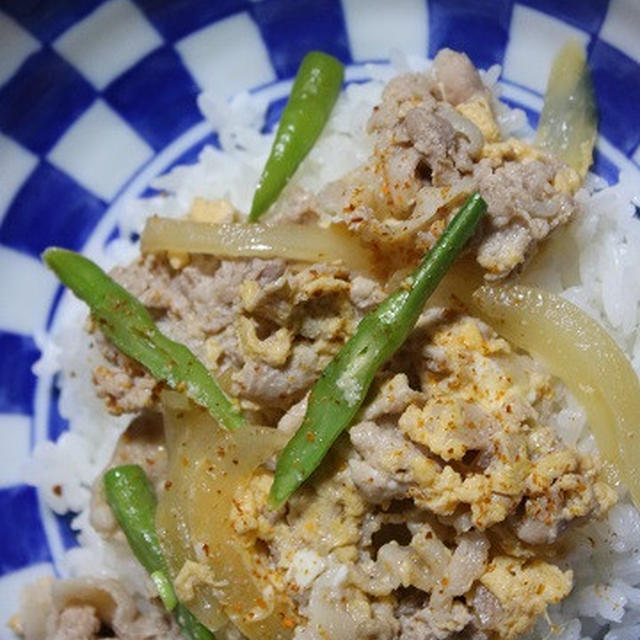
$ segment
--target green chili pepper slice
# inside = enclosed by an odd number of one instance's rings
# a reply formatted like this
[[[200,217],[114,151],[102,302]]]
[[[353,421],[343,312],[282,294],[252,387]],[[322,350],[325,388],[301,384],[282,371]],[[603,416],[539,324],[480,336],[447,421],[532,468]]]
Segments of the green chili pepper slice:
[[[224,393],[212,375],[200,361],[187,347],[168,338],[158,329],[147,309],[133,296],[113,280],[92,261],[74,252],[57,248],[48,248],[43,255],[44,261],[73,293],[88,304],[97,325],[111,342],[121,351],[143,365],[157,378],[166,382],[174,389],[185,392],[192,400],[208,409],[211,414],[223,426],[232,430],[245,424],[245,418]]]
[[[362,319],[353,335],[330,363],[312,388],[307,411],[302,424],[279,456],[269,498],[270,507],[276,508],[283,504],[311,474],[319,465],[338,436],[347,428],[362,404],[377,371],[405,341],[420,315],[427,300],[474,232],[487,207],[485,202],[476,192],[466,202],[411,276],[375,310]]]
[[[189,640],[215,640],[215,636],[195,618],[186,606],[178,601],[169,577],[168,567],[163,554],[155,526],[156,497],[153,489],[143,469],[137,465],[123,465],[108,470],[104,476],[104,486],[106,499],[115,517],[122,529],[134,554],[150,575],[155,576],[154,582],[162,584],[162,600],[172,612],[184,635]]]
[[[344,66],[336,59],[319,51],[312,51],[305,56],[299,68],[286,106],[282,114],[270,155],[263,170],[253,200],[248,221],[256,221],[277,198],[284,187],[299,165],[309,152],[322,131],[340,92],[344,75]]]

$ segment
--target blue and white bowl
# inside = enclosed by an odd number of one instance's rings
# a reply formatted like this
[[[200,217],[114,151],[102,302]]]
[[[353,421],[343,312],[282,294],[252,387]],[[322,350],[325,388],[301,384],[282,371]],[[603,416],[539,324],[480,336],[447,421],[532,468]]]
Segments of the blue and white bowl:
[[[306,50],[322,49],[352,66],[348,78],[364,77],[362,62],[386,60],[393,49],[430,57],[444,46],[466,51],[479,68],[502,64],[503,96],[510,105],[522,107],[535,126],[552,58],[569,36],[586,43],[602,121],[594,170],[612,184],[622,169],[640,175],[640,0],[353,0],[104,0],[0,0],[0,519],[0,628],[16,609],[20,587],[40,576],[63,572],[63,551],[76,544],[69,517],[57,517],[47,510],[35,489],[24,483],[24,465],[37,441],[56,438],[67,428],[57,409],[57,393],[52,376],[36,379],[31,369],[40,355],[36,342],[53,324],[62,290],[38,259],[42,249],[53,244],[80,250],[104,245],[118,236],[114,213],[124,200],[143,194],[150,180],[175,164],[194,162],[203,144],[215,142],[216,137],[197,109],[196,96],[205,89],[227,97],[242,90],[267,88],[270,96],[284,96],[277,83],[292,77]],[[271,123],[282,107],[281,99],[268,111]]]

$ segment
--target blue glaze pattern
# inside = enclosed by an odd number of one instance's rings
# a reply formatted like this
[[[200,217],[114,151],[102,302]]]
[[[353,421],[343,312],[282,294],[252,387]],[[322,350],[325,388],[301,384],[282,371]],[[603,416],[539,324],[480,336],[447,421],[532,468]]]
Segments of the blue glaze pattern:
[[[445,0],[432,0],[429,4],[430,27],[429,56],[433,58],[441,48],[447,47],[457,50],[464,50],[478,68],[487,68],[494,64],[502,64],[508,40],[513,2],[509,0],[499,0],[490,3],[476,2],[472,0],[464,0],[460,2],[449,2]]]
[[[2,366],[0,366],[0,413],[29,415],[33,409],[33,397],[34,387],[31,369],[39,354],[37,347],[31,337],[18,335],[0,330],[0,354],[2,354]]]
[[[67,174],[53,166],[47,160],[42,160],[21,188],[6,213],[0,229],[0,243],[38,258],[40,254],[47,246],[56,245],[77,249],[81,247],[106,209],[106,203],[80,185]]]
[[[50,561],[51,557],[49,551],[47,539],[41,522],[36,489],[22,485],[0,489],[0,519],[3,523],[0,533],[0,545],[2,549],[10,548],[12,553],[4,553],[0,555],[0,572],[4,574],[24,567],[28,565]]]
[[[185,69],[177,53],[170,47],[162,47],[148,55],[135,66],[110,84],[104,93],[106,101],[158,152],[192,126],[201,120],[201,115],[197,108],[195,98],[199,90],[193,79]],[[142,95],[146,96],[144,100],[140,100]]]
[[[336,57],[347,63],[351,62],[348,38],[339,0],[324,0],[320,2],[313,0],[299,0],[294,3],[257,2],[252,6],[252,14],[259,26],[263,38],[268,48],[271,60],[279,78],[287,78],[293,76],[306,52],[312,49],[319,49]],[[295,38],[290,37],[292,33],[296,34]]]
[[[0,89],[0,130],[37,154],[45,155],[72,124],[90,105],[96,97],[96,93],[87,81],[70,65],[54,52],[46,47],[28,59],[18,73]]]

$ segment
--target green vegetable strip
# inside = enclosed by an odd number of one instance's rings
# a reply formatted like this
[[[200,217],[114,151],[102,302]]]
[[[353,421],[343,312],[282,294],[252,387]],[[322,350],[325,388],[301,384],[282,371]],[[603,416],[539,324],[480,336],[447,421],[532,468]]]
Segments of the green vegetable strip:
[[[343,65],[333,57],[321,52],[314,51],[307,54],[300,65],[286,106],[283,112],[269,157],[264,168],[254,196],[248,221],[256,221],[276,199],[294,172],[313,146],[323,129],[340,92],[344,75]]]
[[[301,426],[289,442],[279,457],[269,498],[270,505],[275,508],[283,504],[311,474],[317,468],[335,440],[348,426],[363,402],[376,372],[404,342],[413,328],[427,300],[473,233],[487,206],[476,192],[466,202],[420,265],[401,287],[393,293],[374,311],[363,318],[353,335],[327,367],[312,389],[306,414]]]
[[[104,476],[105,497],[113,513],[123,530],[134,554],[150,575],[159,572],[167,575],[168,569],[155,528],[156,497],[153,489],[143,469],[137,465],[122,465],[108,470]]]
[[[76,253],[64,249],[50,248],[44,252],[43,259],[65,285],[89,305],[96,323],[108,339],[120,350],[143,365],[157,378],[165,381],[174,389],[185,392],[195,402],[207,408],[213,417],[223,426],[232,430],[245,424],[244,418],[224,393],[208,370],[187,347],[170,339],[160,332],[148,311],[143,305],[90,260]]]
[[[151,574],[151,578],[155,585],[159,595],[167,611],[171,611],[174,610],[177,604],[177,600],[175,592],[167,574],[161,571],[155,571]]]
[[[156,497],[152,487],[143,469],[137,465],[124,465],[107,470],[104,479],[105,496],[112,511],[123,531],[136,558],[155,579],[155,583],[161,582],[163,586],[163,601],[173,603],[173,613],[185,637],[189,640],[215,640],[215,636],[195,618],[188,608],[177,600],[173,587],[169,578],[168,567],[161,548],[155,526]]]
[[[173,611],[173,614],[184,635],[187,640],[215,640],[214,634],[197,620],[197,619],[185,605],[179,602]]]

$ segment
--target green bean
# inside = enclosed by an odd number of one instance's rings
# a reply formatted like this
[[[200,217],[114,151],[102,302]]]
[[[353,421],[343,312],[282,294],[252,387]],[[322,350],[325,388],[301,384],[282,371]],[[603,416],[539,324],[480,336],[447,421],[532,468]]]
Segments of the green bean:
[[[173,614],[185,637],[189,640],[215,640],[214,634],[197,620],[197,619],[183,603],[178,602],[173,612]]]
[[[175,592],[167,574],[158,570],[153,572],[152,572],[150,576],[167,611],[173,611],[177,604],[177,598]]]
[[[263,170],[253,200],[248,221],[256,221],[276,199],[299,165],[309,152],[325,126],[340,91],[344,75],[343,65],[333,57],[318,51],[312,51],[305,56],[299,68],[286,106],[282,114],[270,155]]]
[[[142,364],[156,377],[178,391],[184,391],[192,400],[208,409],[211,414],[223,426],[231,430],[246,424],[243,416],[221,389],[212,375],[201,362],[187,347],[168,338],[158,329],[145,306],[113,280],[92,261],[74,252],[57,248],[48,248],[42,258],[66,286],[89,305],[95,322],[109,340],[122,352]]]
[[[374,311],[362,319],[353,335],[326,368],[312,389],[303,423],[279,456],[269,498],[270,507],[276,508],[285,502],[319,465],[336,439],[348,426],[362,404],[377,371],[405,341],[420,315],[427,300],[474,232],[487,206],[476,192],[466,202],[412,275]]]
[[[187,640],[215,640],[215,636],[195,618],[186,606],[177,600],[155,526],[156,497],[153,489],[143,469],[137,465],[124,465],[107,470],[104,476],[104,486],[106,499],[113,513],[121,527],[135,556],[151,576],[162,576],[161,581],[163,585],[163,602],[173,602],[173,614]]]
[[[136,557],[150,575],[156,572],[167,574],[168,569],[157,534],[155,526],[156,497],[153,489],[143,469],[137,465],[122,465],[108,470],[104,476],[105,497],[116,519],[122,528]]]

